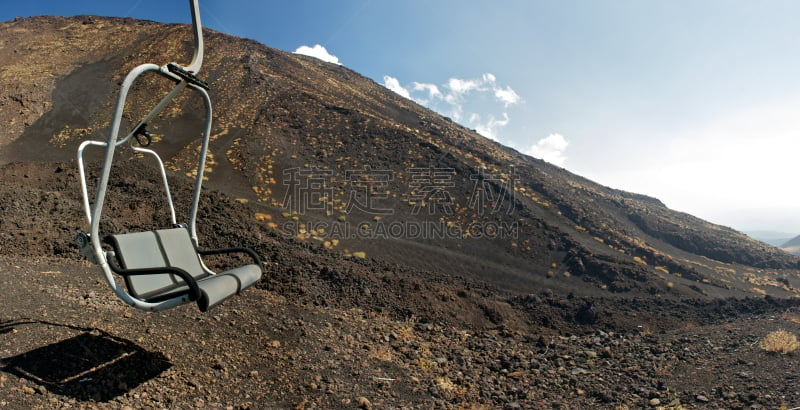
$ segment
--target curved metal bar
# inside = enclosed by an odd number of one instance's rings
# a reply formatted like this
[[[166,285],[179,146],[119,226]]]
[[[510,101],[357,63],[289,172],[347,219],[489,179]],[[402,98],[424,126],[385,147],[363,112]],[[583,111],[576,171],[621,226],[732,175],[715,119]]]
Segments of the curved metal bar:
[[[171,193],[169,186],[168,180],[163,162],[158,154],[154,150],[138,147],[132,147],[135,152],[139,152],[152,155],[158,163],[162,179],[165,189],[168,203],[170,210],[171,218],[171,222],[173,226],[177,224],[176,214]]]
[[[107,147],[105,159],[113,158],[113,150],[131,139],[140,126],[151,121],[156,116],[186,87],[187,83],[174,75],[163,67],[152,64],[143,64],[133,69],[128,75],[123,83],[113,117],[111,131],[107,141],[83,141],[78,150],[78,160],[81,177],[82,191],[84,198],[84,207],[86,211],[88,224],[92,226],[93,214],[99,213],[99,209],[91,210],[88,198],[88,190],[86,186],[85,169],[83,159],[83,150],[90,145]],[[168,78],[179,82],[125,137],[118,140],[121,118],[129,89],[137,77],[149,71],[155,71]],[[113,147],[109,151],[108,146],[113,142]]]
[[[100,141],[90,141],[84,141],[79,147],[77,155],[79,170],[84,209],[87,220],[87,225],[91,225],[91,209],[85,172],[85,168],[83,158],[83,152],[85,148],[91,145],[94,146],[106,146],[107,143]]]
[[[201,292],[197,280],[184,270],[176,267],[167,266],[165,267],[150,268],[128,269],[120,267],[117,263],[114,262],[112,255],[108,255],[109,257],[108,263],[112,271],[123,276],[151,275],[156,274],[171,274],[180,277],[184,282],[188,288],[187,296],[189,301],[197,301],[201,296]]]
[[[203,61],[204,53],[204,47],[200,14],[198,0],[189,0],[191,12],[194,35],[194,52],[191,63],[187,66],[183,67],[188,71],[197,74],[200,70]]]
[[[164,310],[179,306],[191,301],[189,295],[183,295],[170,299],[158,302],[146,302],[133,297],[114,281],[111,285],[113,291],[124,303],[142,310],[151,311],[157,311]],[[113,277],[111,268],[108,262],[104,261],[102,265],[103,270],[106,275]]]
[[[121,140],[118,140],[119,131],[121,126],[123,112],[128,93],[134,81],[141,75],[146,72],[151,71],[161,72],[161,67],[154,64],[144,64],[134,68],[126,77],[121,86],[118,98],[113,115],[108,139],[105,143],[106,147],[101,172],[98,183],[98,187],[95,197],[94,205],[90,218],[90,236],[95,255],[99,261],[104,261],[102,246],[99,237],[99,226],[114,154],[116,147],[130,139],[131,134]]]
[[[189,230],[190,236],[196,247],[198,247],[198,242],[196,230],[196,218],[199,205],[200,193],[202,188],[203,178],[212,124],[212,117],[213,113],[210,98],[205,89],[190,84],[190,87],[198,91],[202,95],[206,108],[206,124],[201,145],[200,155],[192,201],[189,220]]]
[[[241,253],[246,254],[253,260],[254,264],[258,266],[263,273],[264,266],[261,259],[255,251],[249,248],[243,247],[234,247],[232,248],[208,249],[197,249],[197,253],[201,255],[214,255],[236,253]]]

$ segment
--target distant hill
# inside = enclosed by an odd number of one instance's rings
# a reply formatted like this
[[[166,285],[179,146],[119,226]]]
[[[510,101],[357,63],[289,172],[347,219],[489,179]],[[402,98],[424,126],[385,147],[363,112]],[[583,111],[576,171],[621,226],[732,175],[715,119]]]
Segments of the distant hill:
[[[783,244],[791,239],[796,235],[784,232],[764,231],[745,231],[744,233],[750,237],[757,240],[764,242],[777,247],[781,247]]]
[[[797,293],[800,258],[753,239],[744,234],[668,208],[657,199],[607,187],[492,141],[399,95],[345,67],[274,49],[256,42],[206,30],[206,58],[200,77],[210,82],[215,115],[207,186],[248,204],[253,213],[248,223],[269,225],[277,234],[291,236],[310,246],[451,275],[483,280],[512,291],[525,292],[548,288],[564,293],[665,296],[728,296],[769,293],[782,296]],[[57,163],[73,161],[77,145],[86,138],[104,139],[120,80],[134,65],[189,60],[191,43],[186,26],[115,18],[83,17],[36,17],[0,23],[0,154],[0,162]],[[192,98],[182,98],[150,126],[170,170],[179,178],[187,173],[196,158],[199,106]],[[170,85],[153,76],[134,88],[125,121],[134,122]],[[53,221],[54,229],[75,233],[81,221]],[[20,230],[4,219],[0,228]],[[72,194],[78,186],[66,186],[63,190]],[[22,234],[16,241],[31,240]]]
[[[798,255],[800,255],[800,236],[797,236],[779,245],[780,248],[788,252]]]

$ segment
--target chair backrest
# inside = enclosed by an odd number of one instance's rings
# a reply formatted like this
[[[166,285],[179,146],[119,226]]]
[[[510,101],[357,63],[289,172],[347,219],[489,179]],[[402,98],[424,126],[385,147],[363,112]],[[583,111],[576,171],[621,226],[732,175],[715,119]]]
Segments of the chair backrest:
[[[125,269],[135,269],[169,267],[174,267],[182,269],[194,277],[199,279],[207,275],[202,266],[198,255],[187,230],[183,228],[173,228],[160,230],[112,235],[110,237],[121,267]],[[125,279],[129,290],[135,297],[146,299],[182,286],[184,282],[177,275],[166,274],[128,275]]]

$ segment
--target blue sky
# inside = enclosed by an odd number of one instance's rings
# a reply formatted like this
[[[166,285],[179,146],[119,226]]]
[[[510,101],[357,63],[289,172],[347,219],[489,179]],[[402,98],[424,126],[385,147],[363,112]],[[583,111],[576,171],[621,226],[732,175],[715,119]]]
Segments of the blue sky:
[[[231,34],[255,39],[269,46],[289,51],[319,45],[338,62],[507,145],[545,159],[605,185],[658,197],[670,207],[740,230],[769,230],[800,234],[800,190],[794,186],[795,163],[800,149],[800,68],[800,1],[678,0],[660,1],[620,0],[592,1],[483,1],[457,0],[256,2],[236,0],[200,0],[204,26]],[[7,1],[0,10],[0,20],[40,14],[70,15],[85,14],[124,16],[167,22],[190,22],[186,0],[95,1]]]

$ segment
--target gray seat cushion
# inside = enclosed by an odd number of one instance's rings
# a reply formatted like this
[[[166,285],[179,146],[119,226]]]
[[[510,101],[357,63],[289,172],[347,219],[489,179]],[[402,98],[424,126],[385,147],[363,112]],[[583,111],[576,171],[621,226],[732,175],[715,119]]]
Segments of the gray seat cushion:
[[[199,309],[204,312],[228,299],[229,298],[256,283],[261,278],[261,269],[255,265],[251,264],[243,266],[215,275],[209,276],[198,282],[202,294],[201,298],[197,301]]]
[[[206,311],[253,285],[260,279],[262,272],[259,265],[249,264],[214,275],[210,274],[203,269],[200,258],[185,227],[160,230],[111,235],[110,242],[114,248],[121,267],[129,270],[166,267],[174,267],[185,271],[197,280],[201,295],[197,302],[201,311]],[[149,301],[165,300],[188,292],[188,287],[179,276],[169,273],[157,273],[142,275],[126,275],[125,280],[130,293],[137,298]]]

